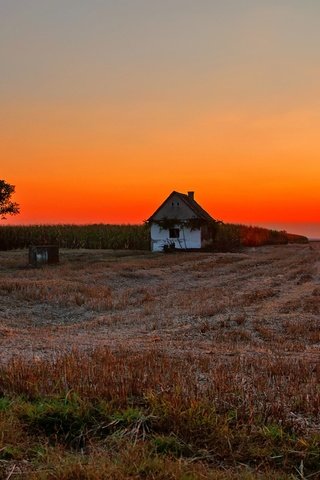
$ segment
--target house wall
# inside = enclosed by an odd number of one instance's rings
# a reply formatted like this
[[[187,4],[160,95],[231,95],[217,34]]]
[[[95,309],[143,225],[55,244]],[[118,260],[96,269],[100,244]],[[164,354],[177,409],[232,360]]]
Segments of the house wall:
[[[196,249],[201,248],[201,234],[199,229],[195,230],[191,230],[184,227],[183,229],[177,225],[176,228],[180,228],[180,237],[177,239],[172,238],[171,240],[169,237],[169,230],[163,229],[160,228],[158,224],[152,223],[151,228],[151,250],[154,252],[159,252],[163,251],[163,246],[169,242],[167,241],[174,242],[177,249]]]

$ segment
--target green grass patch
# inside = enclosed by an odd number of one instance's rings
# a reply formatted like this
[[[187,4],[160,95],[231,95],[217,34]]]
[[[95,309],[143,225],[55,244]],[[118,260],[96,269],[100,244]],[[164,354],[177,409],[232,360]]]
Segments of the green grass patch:
[[[226,366],[222,363],[217,367],[206,359],[202,363],[192,357],[176,359],[144,352],[128,358],[128,352],[111,355],[109,351],[98,350],[89,355],[72,353],[50,364],[46,362],[14,362],[1,367],[0,388],[3,393],[0,402],[0,478],[6,478],[15,464],[21,465],[26,478],[77,478],[81,479],[120,478],[261,478],[275,478],[289,478],[301,467],[306,478],[312,475],[316,478],[320,462],[320,438],[314,426],[317,422],[319,393],[315,380],[315,370],[311,369],[307,358],[293,364],[282,359],[261,365],[260,360],[251,362],[248,372],[251,390],[236,380],[246,375],[246,366],[233,357]],[[303,378],[304,386],[308,385],[307,396],[302,409],[295,412],[291,398],[296,394],[301,395],[301,385],[296,382],[299,377]],[[196,368],[212,376],[211,383],[199,393],[194,373]],[[281,404],[272,402],[275,390],[283,395]],[[64,383],[56,381],[64,371]],[[222,468],[229,476],[220,476]],[[240,467],[242,477],[235,476]],[[42,395],[39,388],[33,388],[41,383]]]

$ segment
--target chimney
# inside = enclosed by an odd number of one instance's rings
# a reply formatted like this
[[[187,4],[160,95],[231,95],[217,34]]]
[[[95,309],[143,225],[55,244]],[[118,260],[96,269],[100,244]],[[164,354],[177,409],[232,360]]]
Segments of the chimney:
[[[194,191],[188,191],[188,195],[189,199],[194,200]]]

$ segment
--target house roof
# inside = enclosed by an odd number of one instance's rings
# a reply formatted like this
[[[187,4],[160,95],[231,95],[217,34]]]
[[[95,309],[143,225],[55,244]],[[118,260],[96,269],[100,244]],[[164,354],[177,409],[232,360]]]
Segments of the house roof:
[[[175,191],[174,190],[158,208],[148,219],[147,221],[149,222],[153,220],[154,216],[159,212],[166,203],[172,196],[176,196],[177,197],[183,202],[192,210],[195,215],[195,218],[199,218],[203,220],[210,221],[214,221],[213,217],[207,212],[196,202],[192,196]]]

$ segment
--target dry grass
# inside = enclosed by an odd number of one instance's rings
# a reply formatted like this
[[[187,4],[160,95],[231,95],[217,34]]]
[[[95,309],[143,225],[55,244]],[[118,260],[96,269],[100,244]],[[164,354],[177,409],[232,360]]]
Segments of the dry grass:
[[[140,353],[119,349],[115,354],[107,349],[99,349],[87,354],[75,351],[55,359],[29,362],[19,359],[13,360],[0,369],[0,469],[7,474],[13,463],[26,475],[33,471],[33,478],[84,478],[110,478],[110,471],[122,478],[273,478],[275,470],[283,478],[296,478],[289,476],[302,462],[305,474],[311,476],[318,471],[320,459],[319,438],[320,417],[319,362],[314,359],[263,355],[251,351],[246,354],[215,357],[208,355],[195,356],[191,355],[170,356],[156,349]]]
[[[248,250],[242,253],[155,255],[145,253],[128,255],[128,252],[92,251],[62,251],[60,266],[37,269],[26,268],[26,252],[18,251],[0,253],[1,268],[0,289],[0,330],[1,358],[5,360],[16,354],[27,356],[45,356],[49,353],[67,351],[74,347],[86,349],[101,345],[116,348],[124,343],[131,349],[148,349],[155,339],[161,348],[173,354],[182,350],[199,354],[209,349],[216,352],[234,351],[240,341],[248,341],[250,348],[268,352],[286,349],[312,353],[318,350],[319,312],[320,305],[319,284],[319,247],[314,243],[312,248],[308,245],[271,246]]]
[[[25,251],[0,252],[0,477],[36,479],[161,478],[201,479],[274,478],[292,479],[317,478],[320,463],[319,452],[320,418],[319,362],[320,246],[314,243],[311,249],[309,245],[273,246],[247,250],[241,253],[156,255],[101,251],[62,251],[60,266],[27,269]]]

